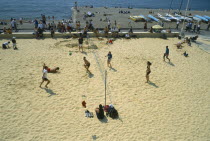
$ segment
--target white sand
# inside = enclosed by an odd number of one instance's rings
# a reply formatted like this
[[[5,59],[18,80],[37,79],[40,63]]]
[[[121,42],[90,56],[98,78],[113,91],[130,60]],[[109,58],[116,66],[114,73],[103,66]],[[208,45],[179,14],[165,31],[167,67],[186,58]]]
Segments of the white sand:
[[[166,40],[158,39],[148,39],[118,40],[112,45],[108,46],[103,43],[95,42],[99,49],[86,49],[87,55],[77,52],[78,48],[69,48],[70,43],[77,43],[77,40],[53,39],[38,40],[32,39],[17,39],[19,50],[15,52],[13,49],[5,50],[0,49],[0,123],[0,141],[87,141],[91,140],[108,141],[117,141],[121,140],[130,141],[166,141],[180,140],[201,141],[209,141],[210,135],[210,55],[196,47],[188,47],[187,45],[181,50],[177,50],[173,44],[177,43],[178,39],[170,39]],[[104,105],[104,91],[103,74],[105,68],[108,73],[108,85],[107,104],[113,103],[119,113],[120,119],[114,120],[108,117],[107,120],[99,121],[96,116],[94,110],[100,103]],[[49,89],[43,89],[39,88],[42,75],[42,63],[44,62],[51,68],[59,66],[61,69],[59,74],[47,74],[50,80]],[[150,78],[151,84],[145,83],[146,61],[152,61]],[[90,78],[83,67],[83,55],[91,62],[90,71],[94,74]],[[115,70],[106,69],[106,56],[109,50],[113,55],[112,64]],[[169,45],[170,51],[171,64],[164,62],[162,58],[166,45]],[[86,109],[94,113],[94,118],[86,118],[84,113]],[[81,103],[84,99],[87,103],[87,109],[83,108]],[[186,50],[189,54],[188,59],[181,55]],[[69,56],[68,51],[71,50],[73,54]],[[7,40],[0,40],[1,44]]]

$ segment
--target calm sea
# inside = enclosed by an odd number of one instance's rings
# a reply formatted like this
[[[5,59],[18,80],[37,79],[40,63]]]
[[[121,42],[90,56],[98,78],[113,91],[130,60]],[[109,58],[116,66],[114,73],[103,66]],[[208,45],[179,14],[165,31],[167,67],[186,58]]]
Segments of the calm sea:
[[[58,19],[69,18],[71,15],[71,9],[74,5],[75,0],[0,0],[0,19],[10,19],[11,17],[19,19],[20,17],[32,19],[38,17],[39,19],[41,14],[45,14],[47,16],[55,16],[57,20]],[[169,9],[172,1],[172,5],[171,8],[174,9],[179,9],[182,0],[77,0],[78,4],[78,6],[92,5],[95,7],[126,7],[130,6],[134,8],[152,8],[157,9],[161,8],[165,9]],[[210,0],[190,0],[189,7],[193,10],[210,10]],[[188,0],[183,0],[182,9],[185,9],[187,1]]]

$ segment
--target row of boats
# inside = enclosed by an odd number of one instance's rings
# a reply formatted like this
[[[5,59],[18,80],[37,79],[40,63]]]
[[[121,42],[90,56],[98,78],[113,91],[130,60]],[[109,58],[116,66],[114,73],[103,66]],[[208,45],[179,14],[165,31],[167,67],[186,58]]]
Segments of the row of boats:
[[[166,22],[175,21],[192,21],[194,20],[199,22],[202,21],[206,22],[210,21],[210,17],[205,15],[203,16],[198,15],[190,16],[187,17],[179,15],[180,14],[175,13],[174,16],[170,14],[166,13],[165,16],[164,16],[160,14],[158,12],[156,17],[152,15],[148,14],[150,15],[147,15],[147,17],[143,15],[135,16],[130,16],[130,19],[136,22],[139,21],[150,21],[152,20],[158,22],[161,20]]]

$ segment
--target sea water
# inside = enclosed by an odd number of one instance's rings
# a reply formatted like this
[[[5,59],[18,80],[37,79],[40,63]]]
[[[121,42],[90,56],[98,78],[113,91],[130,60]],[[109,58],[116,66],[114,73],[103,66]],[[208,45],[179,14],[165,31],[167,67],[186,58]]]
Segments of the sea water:
[[[71,9],[74,5],[75,0],[0,0],[0,19],[7,19],[14,18],[18,19],[21,17],[29,19],[40,18],[41,14],[45,14],[48,18],[49,15],[50,17],[55,16],[55,19],[68,19],[71,15]],[[78,6],[88,6],[93,5],[93,7],[129,7],[138,8],[165,9],[169,9],[170,7],[173,9],[179,9],[179,8],[181,4],[182,0],[77,0],[78,4]],[[210,0],[190,0],[189,7],[192,10],[210,10]],[[188,0],[183,0],[182,9],[185,9],[187,1]]]

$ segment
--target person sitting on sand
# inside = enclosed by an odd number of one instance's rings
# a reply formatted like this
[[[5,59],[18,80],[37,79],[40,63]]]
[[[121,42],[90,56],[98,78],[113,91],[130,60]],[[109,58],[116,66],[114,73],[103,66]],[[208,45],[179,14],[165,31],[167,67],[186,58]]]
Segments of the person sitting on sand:
[[[128,33],[126,33],[125,36],[126,39],[130,39],[130,34]]]
[[[111,64],[112,56],[111,52],[109,50],[109,52],[106,57],[108,57],[107,64],[108,67],[112,68]]]
[[[168,58],[169,54],[169,49],[167,45],[166,48],[166,53],[165,51],[163,58],[165,62],[165,56],[169,61],[170,63],[170,59]]]
[[[87,57],[83,57],[84,63],[85,63],[84,66],[86,68],[87,72],[91,73],[90,72],[89,69],[90,65],[90,62],[85,58]]]
[[[189,46],[191,46],[191,43],[189,38],[187,37],[186,36],[185,41],[188,45]]]
[[[2,45],[2,49],[7,49],[11,47],[9,47],[10,41],[7,42],[3,43]]]
[[[188,57],[188,53],[186,53],[186,51],[182,54],[186,57]]]
[[[107,39],[106,45],[107,44],[113,44],[113,40],[111,39]]]
[[[48,70],[47,72],[48,67],[46,66],[44,66],[43,71],[42,82],[40,84],[40,88],[44,81],[47,81],[47,85],[46,83],[45,87],[48,88],[47,86],[50,82],[50,81],[47,77]]]
[[[146,81],[147,79],[146,83],[150,82],[149,81],[149,75],[151,72],[150,65],[151,67],[152,63],[148,61],[147,60],[147,64],[146,77]]]
[[[177,49],[181,49],[182,45],[182,42],[177,42],[179,43],[175,44],[177,48]]]
[[[59,67],[58,67],[51,69],[47,66],[46,65],[44,62],[43,68],[43,70],[46,66],[47,68],[48,73],[58,73],[59,69]]]
[[[193,37],[190,37],[190,39],[192,42],[196,42],[196,41],[198,37],[198,35],[197,35]]]
[[[102,105],[100,103],[99,108],[96,108],[95,111],[98,119],[103,119],[104,117],[104,111]]]

